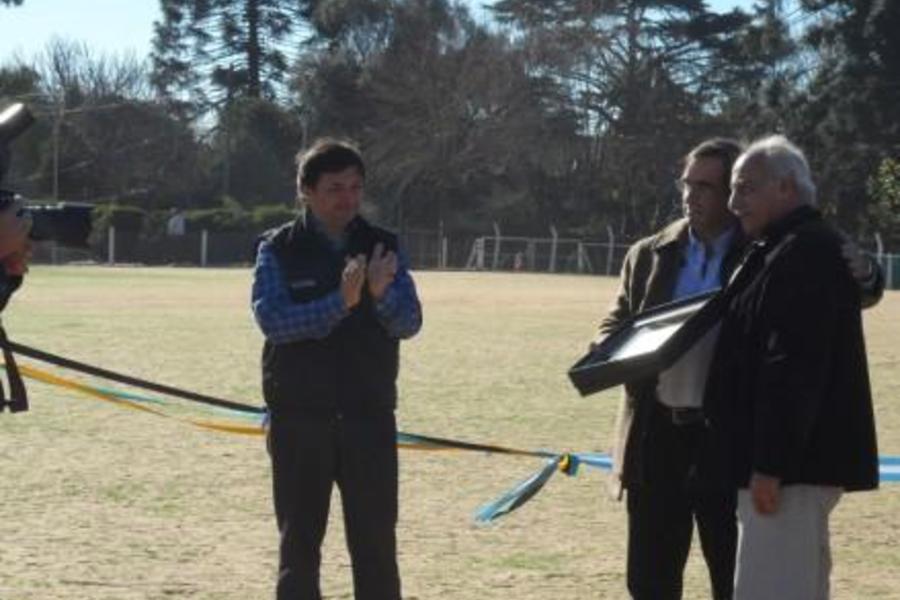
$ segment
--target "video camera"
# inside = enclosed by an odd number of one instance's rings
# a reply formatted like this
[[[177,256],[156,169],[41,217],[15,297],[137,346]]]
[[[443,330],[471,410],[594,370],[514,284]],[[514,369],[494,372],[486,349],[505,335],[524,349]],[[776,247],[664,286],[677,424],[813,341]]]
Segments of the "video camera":
[[[65,246],[86,247],[91,228],[91,204],[59,204],[55,206],[25,206],[16,192],[0,189],[0,212],[16,209],[18,218],[30,221],[29,238],[36,241],[53,241]],[[6,175],[11,156],[10,144],[34,123],[34,118],[23,103],[15,103],[0,113],[0,184]],[[0,347],[9,384],[10,396],[8,400],[2,385],[0,385],[0,413],[7,408],[12,412],[28,411],[27,393],[17,366],[11,345],[0,323]],[[5,266],[0,263],[0,313],[4,309],[11,296],[22,283],[22,274],[8,274]]]
[[[53,241],[64,246],[86,249],[91,229],[91,217],[92,205],[81,203],[60,203],[56,205],[24,206],[19,209],[22,216],[27,215],[31,219],[30,239],[37,241]],[[10,106],[0,114],[0,184],[7,173],[11,156],[10,143],[30,127],[35,119],[25,105],[19,102]],[[13,191],[0,188],[0,211],[4,210],[21,198]]]

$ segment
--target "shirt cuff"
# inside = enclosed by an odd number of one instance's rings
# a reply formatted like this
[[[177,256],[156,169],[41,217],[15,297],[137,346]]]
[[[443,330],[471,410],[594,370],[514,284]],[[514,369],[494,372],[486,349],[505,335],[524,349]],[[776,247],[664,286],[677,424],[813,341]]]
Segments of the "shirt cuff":
[[[379,316],[386,319],[391,318],[396,311],[399,300],[399,295],[394,286],[390,285],[386,290],[382,298],[375,303],[376,311]]]
[[[342,319],[349,314],[349,310],[347,308],[342,294],[339,289],[325,296],[326,307],[327,305],[326,313],[331,317],[336,320]]]

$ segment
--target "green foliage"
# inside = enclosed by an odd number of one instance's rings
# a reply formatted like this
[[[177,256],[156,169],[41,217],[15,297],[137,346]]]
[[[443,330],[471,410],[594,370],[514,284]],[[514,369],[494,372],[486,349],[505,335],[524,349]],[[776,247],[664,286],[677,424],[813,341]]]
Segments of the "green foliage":
[[[114,204],[97,204],[94,209],[92,215],[93,231],[104,234],[110,227],[114,227],[118,231],[137,233],[142,231],[147,214],[145,210],[134,206],[122,206]]]
[[[12,65],[0,68],[0,98],[27,96],[37,93],[40,80],[40,75],[31,66],[18,64],[20,65]]]
[[[868,214],[870,226],[872,230],[881,234],[886,243],[893,247],[900,243],[900,160],[894,159],[884,159],[875,174],[868,179],[868,186],[871,202],[868,206]]]
[[[293,220],[296,216],[296,210],[283,205],[262,205],[254,207],[251,211],[244,210],[238,206],[233,205],[217,208],[186,211],[185,215],[189,232],[198,232],[205,230],[212,232],[260,232]]]
[[[900,28],[900,3],[881,0],[809,0],[804,3],[803,19],[810,24],[803,39],[807,60],[797,66],[797,75],[793,81],[783,81],[776,93],[769,97],[765,110],[770,115],[769,126],[786,132],[806,149],[817,177],[821,198],[827,210],[848,230],[856,229],[870,219],[873,209],[868,209],[865,200],[870,179],[885,157],[896,156],[897,142],[900,137],[900,115],[895,108],[900,105],[900,38],[896,33]],[[809,57],[815,60],[811,68]]]
[[[244,231],[250,228],[251,222],[249,214],[242,210],[237,211],[226,208],[212,208],[186,211],[185,215],[189,232],[198,232],[205,230],[212,232],[225,232]]]
[[[293,200],[296,194],[294,156],[301,145],[302,129],[297,113],[269,101],[247,98],[238,100],[222,111],[219,126],[213,139],[212,148],[216,155],[212,166],[217,196],[230,196],[246,206],[250,206],[279,200],[286,202]]]
[[[263,231],[280,225],[295,219],[297,215],[297,209],[283,205],[261,205],[253,208],[250,219],[254,230],[259,231]]]
[[[254,206],[252,210],[236,209],[228,207],[190,211],[185,212],[189,231],[199,232],[205,229],[212,232],[260,232],[281,225],[294,219],[297,215],[297,209],[279,204]]]
[[[297,210],[286,205],[274,204],[256,206],[251,210],[245,210],[233,199],[227,198],[220,207],[183,211],[188,233],[198,233],[204,230],[214,233],[230,233],[235,232],[258,233],[296,219]],[[165,240],[167,224],[172,214],[172,210],[146,211],[138,207],[109,204],[97,204],[93,213],[93,232],[95,244],[99,247],[103,245],[108,228],[113,225],[117,231],[139,234],[146,240]]]
[[[110,197],[151,208],[196,201],[195,191],[203,176],[199,146],[188,126],[165,112],[160,104],[113,98],[101,98],[94,102],[112,104],[112,108],[92,110],[90,106],[65,121],[61,134],[62,151],[60,183],[62,192],[68,195],[75,189],[97,197]]]

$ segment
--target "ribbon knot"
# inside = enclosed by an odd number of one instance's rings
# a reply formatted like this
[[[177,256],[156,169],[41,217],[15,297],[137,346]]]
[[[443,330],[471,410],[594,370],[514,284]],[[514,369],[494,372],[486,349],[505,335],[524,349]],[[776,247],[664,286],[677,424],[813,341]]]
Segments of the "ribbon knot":
[[[569,476],[575,476],[579,468],[581,462],[577,456],[570,453],[565,453],[560,456],[557,463],[558,470]]]

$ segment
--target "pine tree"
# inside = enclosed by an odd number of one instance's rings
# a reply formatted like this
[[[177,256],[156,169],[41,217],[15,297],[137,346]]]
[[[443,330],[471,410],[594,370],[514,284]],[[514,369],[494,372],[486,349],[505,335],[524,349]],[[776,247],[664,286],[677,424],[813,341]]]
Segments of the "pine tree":
[[[278,85],[283,79],[288,66],[286,47],[300,45],[295,37],[309,12],[312,0],[160,0],[163,18],[155,24],[152,58],[153,62],[153,83],[160,94],[167,99],[182,102],[188,101],[202,110],[219,101],[238,97],[261,98],[274,96]]]

